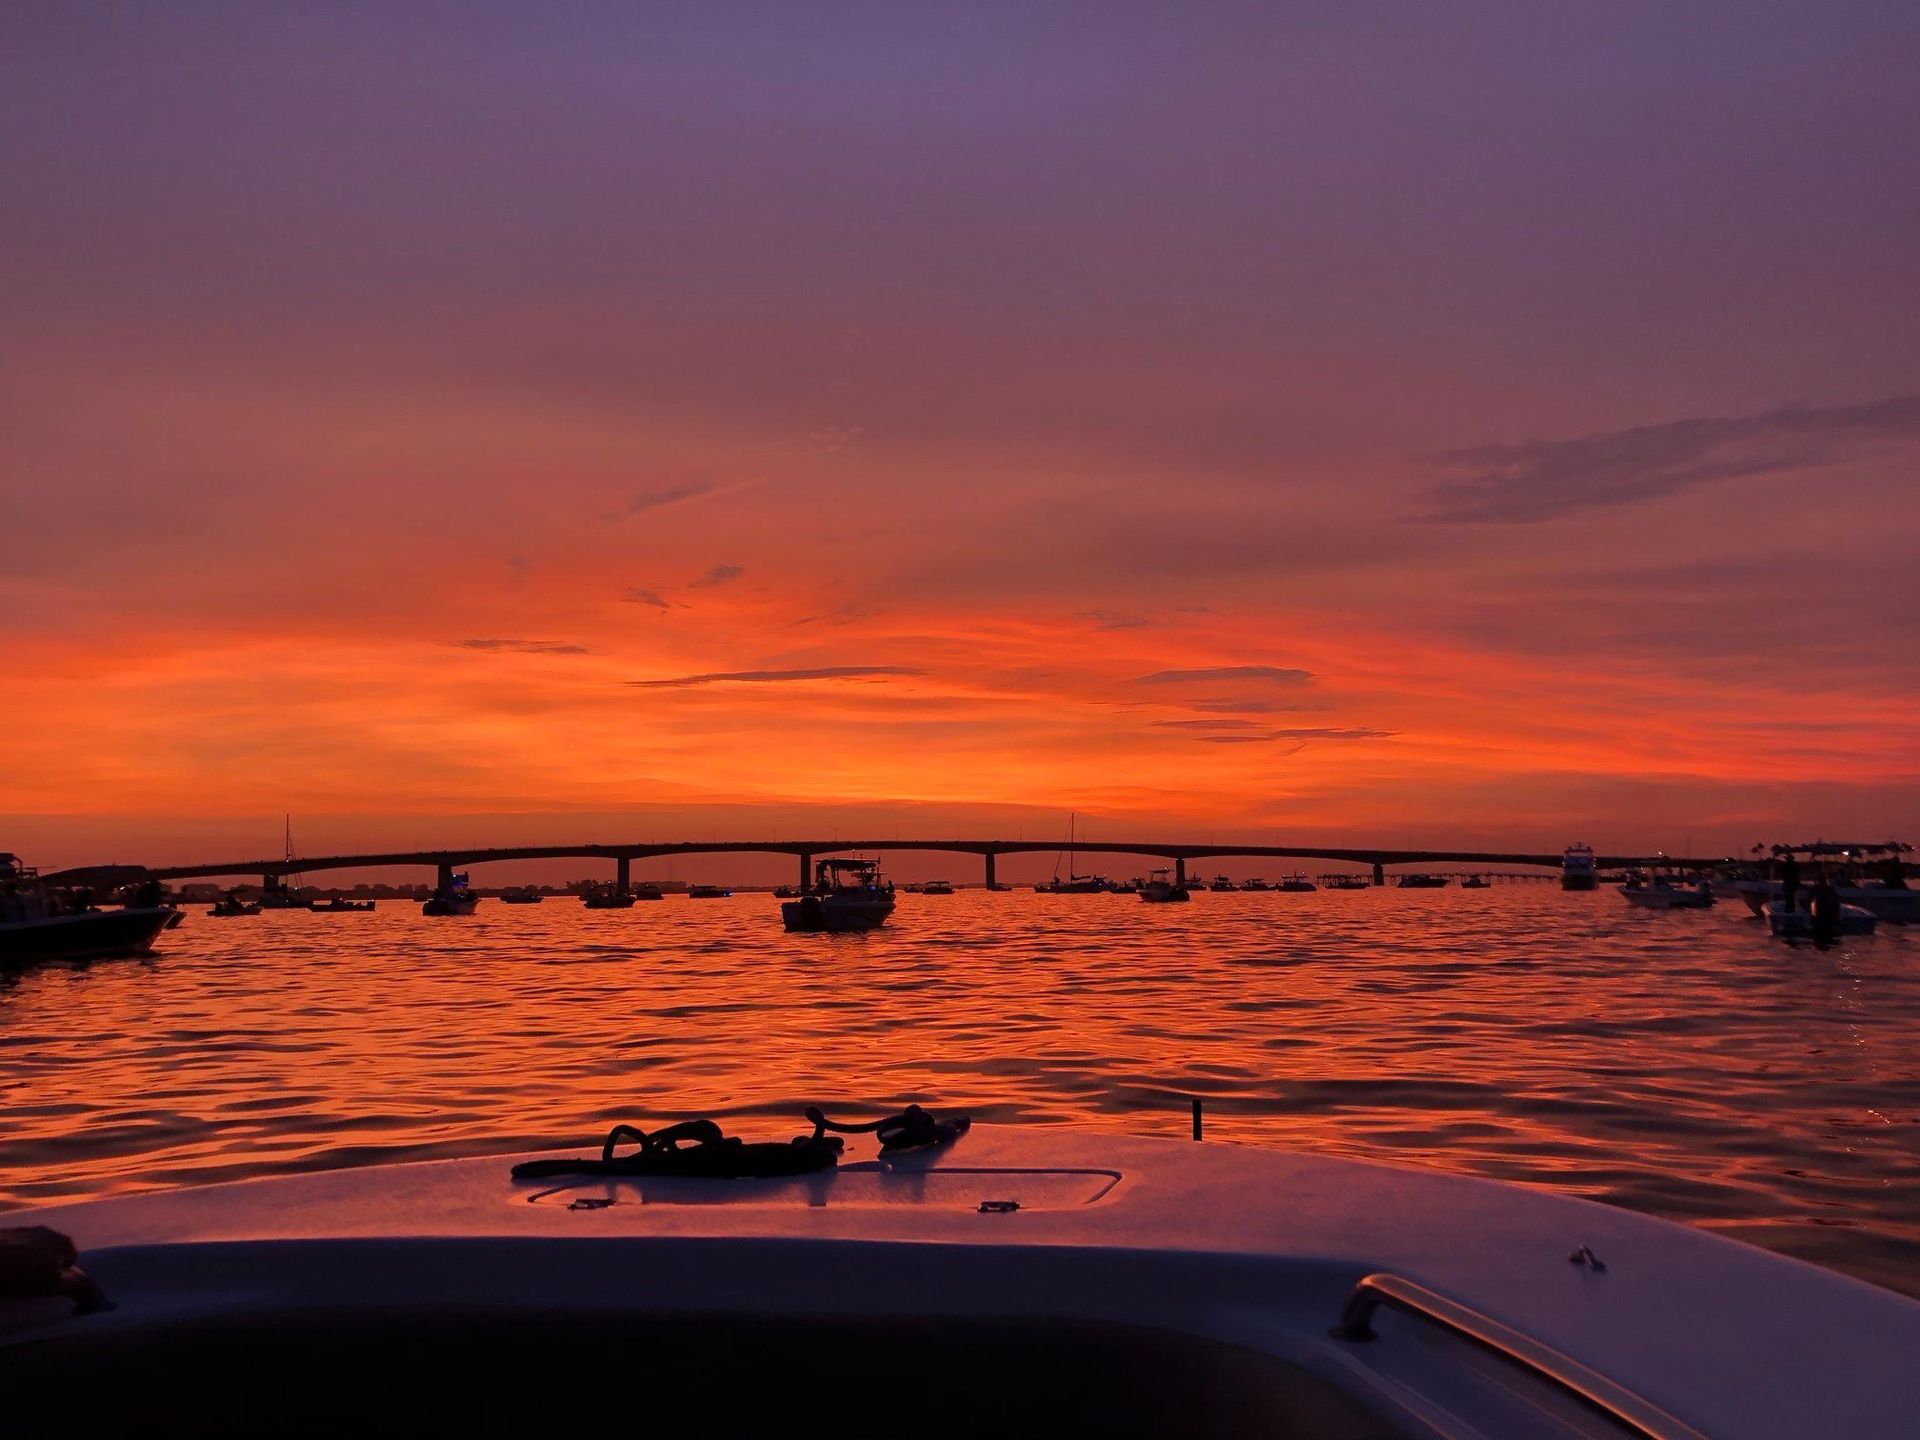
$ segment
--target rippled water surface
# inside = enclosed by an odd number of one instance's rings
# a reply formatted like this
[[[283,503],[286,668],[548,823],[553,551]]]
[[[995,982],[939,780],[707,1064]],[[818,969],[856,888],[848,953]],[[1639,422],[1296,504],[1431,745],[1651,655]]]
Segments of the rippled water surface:
[[[1446,1167],[1548,1187],[1695,1222],[1920,1295],[1920,934],[1896,928],[1825,951],[1773,942],[1740,905],[1674,915],[1630,911],[1617,897],[1518,884],[1489,890],[1202,894],[1186,907],[1145,906],[1128,896],[904,895],[890,928],[871,936],[785,936],[765,895],[589,912],[570,899],[517,907],[486,900],[473,918],[425,920],[410,903],[355,915],[274,914],[218,921],[197,908],[151,960],[43,968],[0,981],[0,1202],[9,1205],[322,1167],[585,1142],[616,1121],[719,1115],[757,1137],[795,1133],[805,1103],[860,1111],[916,1100],[962,1107],[981,1119],[1184,1135],[1187,1095],[1205,1097],[1210,1137]]]

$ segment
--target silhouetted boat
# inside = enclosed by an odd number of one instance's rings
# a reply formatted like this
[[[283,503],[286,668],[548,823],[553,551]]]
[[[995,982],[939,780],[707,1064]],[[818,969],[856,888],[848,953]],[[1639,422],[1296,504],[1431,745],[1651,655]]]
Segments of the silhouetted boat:
[[[231,918],[260,915],[263,908],[259,902],[242,900],[239,896],[230,894],[214,902],[209,909],[210,916],[218,918]]]
[[[1447,876],[1421,873],[1407,873],[1399,876],[1396,881],[1397,888],[1423,889],[1445,888],[1449,883]]]
[[[1491,888],[1489,882],[1482,876],[1478,874],[1470,874],[1461,881],[1461,889],[1484,889]]]
[[[658,885],[650,883],[643,883],[633,888],[632,895],[636,901],[658,901],[664,898],[663,892]]]
[[[1279,891],[1291,893],[1307,893],[1317,891],[1318,886],[1303,874],[1292,874],[1285,877],[1276,887]]]
[[[702,899],[729,898],[732,894],[731,890],[723,887],[709,884],[696,884],[688,887],[686,894],[688,899]]]
[[[355,901],[341,897],[333,897],[324,901],[316,900],[311,902],[307,908],[316,913],[361,913],[373,911],[377,906],[374,900]]]
[[[92,958],[147,953],[161,932],[178,922],[177,912],[164,906],[133,906],[104,910],[92,906],[85,890],[48,890],[35,869],[25,866],[13,854],[0,853],[0,968],[56,958]]]
[[[1141,901],[1151,903],[1179,903],[1190,901],[1189,890],[1185,885],[1177,882],[1171,869],[1157,869],[1152,871],[1147,881],[1139,887],[1137,894]]]
[[[1207,888],[1210,892],[1223,893],[1235,892],[1238,888],[1230,878],[1224,875],[1217,875]]]
[[[780,907],[785,929],[799,932],[845,932],[871,930],[883,925],[895,907],[893,887],[884,880],[877,861],[846,858],[833,858],[817,861],[815,883],[809,893],[796,900],[783,902]]]
[[[1789,854],[1806,859],[1799,882],[1802,893],[1822,874],[1829,880],[1842,902],[1867,911],[1880,920],[1898,924],[1920,924],[1920,889],[1908,888],[1904,856],[1913,848],[1905,843],[1845,844],[1819,842],[1809,845],[1771,847],[1775,864]],[[1768,902],[1783,899],[1784,885],[1780,879],[1751,875],[1733,882],[1735,891],[1753,914],[1764,915]]]
[[[1705,880],[1695,884],[1677,883],[1671,876],[1656,872],[1631,876],[1619,891],[1628,903],[1642,908],[1657,909],[1706,909],[1714,905],[1714,897]]]
[[[1250,877],[1241,883],[1240,889],[1249,892],[1266,892],[1271,890],[1285,888],[1284,884],[1278,886],[1270,885],[1263,877]],[[1311,889],[1315,888],[1309,883],[1306,888]]]
[[[1326,879],[1326,888],[1330,890],[1351,891],[1373,889],[1372,883],[1365,876],[1351,875],[1336,875]]]
[[[631,908],[635,902],[635,896],[630,890],[622,889],[614,885],[593,886],[582,893],[584,908],[604,910]]]
[[[464,916],[473,914],[480,898],[470,890],[467,873],[461,872],[453,875],[449,883],[438,890],[422,904],[423,916]]]
[[[1036,893],[1051,894],[1094,894],[1111,893],[1113,887],[1106,877],[1095,875],[1082,876],[1075,873],[1077,833],[1077,814],[1070,816],[1070,828],[1068,845],[1064,853],[1066,865],[1066,878],[1062,879],[1060,873],[1060,858],[1056,858],[1056,872],[1051,880],[1034,887]]]
[[[1778,936],[1812,938],[1818,940],[1846,936],[1868,936],[1875,932],[1878,920],[1869,910],[1850,904],[1838,904],[1831,914],[1823,915],[1803,906],[1790,909],[1781,900],[1767,903],[1764,911],[1771,933]]]
[[[1568,891],[1591,891],[1598,888],[1599,880],[1595,865],[1595,856],[1591,847],[1583,843],[1574,843],[1563,852],[1562,872],[1560,881],[1562,889]]]
[[[503,904],[531,904],[542,903],[545,897],[538,891],[527,887],[503,891],[498,897]]]
[[[956,893],[952,883],[943,879],[936,879],[925,882],[921,888],[921,893],[932,896],[950,896]]]
[[[625,1433],[907,1440],[1002,1436],[1310,1440],[1625,1440],[1891,1440],[1912,1436],[1920,1402],[1920,1301],[1704,1229],[1526,1186],[1427,1168],[1257,1147],[984,1123],[935,1148],[882,1150],[868,1133],[836,1138],[795,1122],[760,1121],[754,1146],[697,1123],[643,1150],[624,1126],[581,1163],[549,1151],[283,1176],[13,1211],[8,1223],[79,1240],[78,1257],[52,1244],[46,1299],[10,1302],[0,1373],[13,1434],[581,1437]]]

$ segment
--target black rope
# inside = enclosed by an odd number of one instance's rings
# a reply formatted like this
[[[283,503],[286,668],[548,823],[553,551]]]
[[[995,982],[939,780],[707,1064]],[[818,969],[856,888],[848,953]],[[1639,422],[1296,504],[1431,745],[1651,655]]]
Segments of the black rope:
[[[942,1120],[916,1104],[910,1104],[904,1111],[872,1122],[860,1123],[835,1122],[827,1117],[818,1106],[808,1106],[805,1117],[816,1126],[814,1139],[824,1139],[828,1130],[844,1134],[876,1133],[883,1154],[952,1144],[969,1130],[970,1118],[964,1115]]]
[[[836,1165],[844,1142],[818,1133],[796,1137],[789,1142],[747,1142],[725,1135],[718,1124],[708,1118],[674,1124],[650,1133],[628,1124],[615,1125],[607,1136],[599,1158],[562,1158],[527,1161],[513,1167],[514,1179],[542,1179],[560,1176],[642,1176],[708,1178],[775,1178],[816,1172]],[[637,1147],[624,1154],[615,1153],[623,1142]]]

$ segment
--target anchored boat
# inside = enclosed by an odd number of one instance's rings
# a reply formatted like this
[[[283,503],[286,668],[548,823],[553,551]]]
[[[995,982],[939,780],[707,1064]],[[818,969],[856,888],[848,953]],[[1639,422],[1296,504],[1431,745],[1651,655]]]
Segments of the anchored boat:
[[[464,871],[452,875],[446,884],[437,889],[422,905],[422,915],[427,916],[464,916],[473,914],[480,897],[471,890],[468,876]]]
[[[1590,846],[1584,843],[1574,843],[1563,852],[1563,865],[1560,883],[1563,891],[1592,891],[1599,887],[1594,852]]]
[[[1164,868],[1151,871],[1150,878],[1137,889],[1138,898],[1143,902],[1156,903],[1177,903],[1190,901],[1189,888],[1176,880],[1172,869]]]
[[[14,854],[0,852],[0,968],[58,958],[95,958],[148,953],[161,932],[181,922],[179,912],[163,905],[126,906],[108,910],[95,907],[86,890],[48,888],[35,869],[24,865]]]
[[[1708,882],[1703,879],[1687,884],[1664,872],[1656,870],[1649,872],[1635,872],[1620,888],[1621,895],[1627,902],[1642,908],[1659,909],[1705,909],[1713,906],[1715,898]]]
[[[629,909],[634,905],[636,897],[632,891],[612,884],[589,886],[583,893],[583,907],[590,909]]]
[[[1907,857],[1913,846],[1899,842],[1848,844],[1817,842],[1810,845],[1778,845],[1771,847],[1771,875],[1764,869],[1733,881],[1735,892],[1755,915],[1765,916],[1769,903],[1786,899],[1787,877],[1791,877],[1796,887],[1796,903],[1804,900],[1806,889],[1823,877],[1831,884],[1841,902],[1867,911],[1880,920],[1898,924],[1920,924],[1920,890],[1909,887]]]
[[[885,881],[877,861],[853,858],[832,858],[816,861],[814,885],[809,893],[796,900],[782,902],[780,910],[787,931],[814,932],[846,932],[870,930],[882,926],[895,908],[894,887]]]
[[[986,1435],[1394,1440],[1788,1440],[1911,1436],[1920,1405],[1920,1302],[1707,1232],[1532,1188],[1417,1169],[1228,1145],[981,1125],[929,1149],[883,1149],[861,1133],[743,1146],[692,1125],[693,1142],[621,1128],[591,1160],[490,1156],[138,1194],[15,1213],[45,1263],[0,1300],[0,1386],[14,1433],[236,1436],[584,1434],[635,1424],[667,1434],[955,1440]]]

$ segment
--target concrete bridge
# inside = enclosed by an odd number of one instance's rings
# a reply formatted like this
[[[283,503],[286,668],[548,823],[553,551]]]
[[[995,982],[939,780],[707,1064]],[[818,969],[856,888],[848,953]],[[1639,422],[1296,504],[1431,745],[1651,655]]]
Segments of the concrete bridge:
[[[434,869],[442,885],[458,870],[504,862],[559,859],[600,859],[614,862],[616,884],[629,885],[632,861],[686,855],[737,854],[782,854],[796,857],[801,884],[809,883],[815,857],[852,852],[940,851],[981,857],[986,884],[996,884],[996,859],[1002,855],[1072,851],[1077,855],[1126,855],[1167,862],[1184,881],[1189,861],[1252,858],[1329,861],[1368,867],[1376,884],[1384,883],[1386,867],[1446,865],[1486,869],[1518,867],[1559,868],[1561,855],[1487,851],[1240,845],[1151,841],[1080,841],[1070,846],[1063,840],[948,839],[722,841],[469,848],[287,858],[281,857],[167,867],[109,867],[66,872],[50,879],[120,883],[145,878],[167,881],[225,876],[258,876],[267,889],[280,887],[288,875],[334,870],[408,866]],[[1597,863],[1606,868],[1651,863],[1659,857],[1600,856]],[[1661,859],[1661,863],[1687,867],[1695,862]]]

